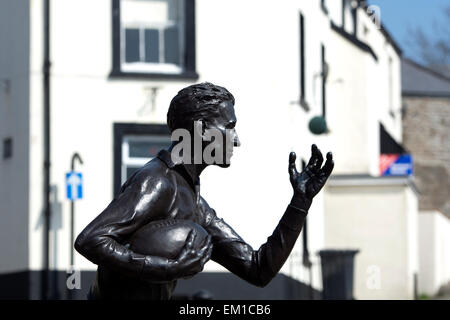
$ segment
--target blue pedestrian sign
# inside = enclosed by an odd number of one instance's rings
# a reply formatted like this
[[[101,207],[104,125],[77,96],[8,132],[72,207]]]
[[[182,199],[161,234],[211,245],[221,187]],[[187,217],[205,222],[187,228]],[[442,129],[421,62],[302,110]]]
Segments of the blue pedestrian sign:
[[[75,200],[82,199],[83,195],[82,177],[82,173],[80,172],[71,171],[71,172],[66,173],[66,181],[67,199],[71,200]]]

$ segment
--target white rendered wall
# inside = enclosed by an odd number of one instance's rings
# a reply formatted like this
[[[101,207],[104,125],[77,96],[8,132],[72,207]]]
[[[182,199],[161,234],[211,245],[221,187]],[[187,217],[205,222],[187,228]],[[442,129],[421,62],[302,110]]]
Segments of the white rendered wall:
[[[205,197],[221,216],[256,249],[264,242],[274,229],[292,196],[287,170],[289,152],[294,149],[299,157],[309,159],[311,143],[315,142],[325,151],[329,149],[323,139],[314,138],[308,133],[307,124],[311,117],[320,113],[321,106],[319,86],[314,90],[312,83],[313,75],[320,71],[320,44],[327,36],[328,24],[319,7],[310,2],[301,3],[301,9],[292,3],[280,3],[274,6],[264,1],[197,1],[198,65],[202,79],[226,86],[236,97],[237,130],[242,144],[241,148],[235,151],[231,167],[226,170],[215,168],[208,169],[202,178],[202,188]],[[307,75],[306,98],[312,110],[306,114],[295,102],[299,100],[299,9],[305,16]],[[323,246],[323,221],[321,200],[318,196],[309,215],[309,242],[311,254]],[[285,264],[282,271],[308,283],[307,271],[300,267],[302,247],[299,239],[289,262]],[[314,269],[313,282],[315,287],[320,288],[321,281],[317,258],[313,255]],[[217,264],[209,263],[206,270],[222,270]],[[218,16],[212,12],[222,12]],[[233,23],[228,22],[232,15]]]
[[[29,75],[28,71],[29,65],[29,1],[3,0],[0,3],[0,138],[0,215],[1,219],[0,226],[0,273],[23,271],[27,269],[28,259],[28,187],[29,175],[28,166],[29,126],[28,122],[29,114]],[[3,159],[3,141],[7,138],[12,138],[12,158]]]
[[[419,251],[420,255],[419,284],[419,293],[431,296],[436,295],[441,287],[448,284],[450,280],[450,222],[448,218],[438,211],[420,211],[419,218],[419,234],[420,244]]]
[[[395,183],[380,184],[371,182],[366,183],[360,182],[344,183],[336,181],[329,184],[325,193],[325,243],[327,248],[342,249],[360,249],[355,258],[354,293],[356,299],[412,299],[414,295],[414,274],[418,272],[417,229],[417,199],[415,194],[409,186]]]
[[[358,34],[362,33],[365,28],[369,29],[367,35],[360,35],[359,39],[368,44],[376,54],[377,60],[334,31],[330,31],[331,37],[327,51],[331,53],[326,57],[330,66],[327,87],[328,92],[327,97],[327,121],[331,132],[330,137],[336,158],[341,160],[336,162],[335,173],[344,174],[369,174],[379,176],[379,122],[382,122],[386,129],[397,141],[401,143],[401,113],[400,60],[398,55],[374,24],[364,12],[360,11],[358,15]],[[392,88],[389,90],[389,57],[392,61],[391,69],[392,77]],[[340,27],[340,19],[334,22]]]

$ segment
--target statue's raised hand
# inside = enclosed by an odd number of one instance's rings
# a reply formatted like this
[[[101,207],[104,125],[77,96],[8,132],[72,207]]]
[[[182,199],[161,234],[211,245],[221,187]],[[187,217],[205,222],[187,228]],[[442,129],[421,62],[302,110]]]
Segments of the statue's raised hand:
[[[323,157],[320,151],[314,143],[312,146],[312,155],[305,169],[300,174],[297,170],[295,164],[296,156],[295,152],[291,152],[289,156],[289,171],[290,179],[294,192],[293,198],[291,204],[307,211],[311,205],[313,199],[322,188],[333,170],[334,164],[331,151],[327,153],[327,159],[324,166],[322,168]]]

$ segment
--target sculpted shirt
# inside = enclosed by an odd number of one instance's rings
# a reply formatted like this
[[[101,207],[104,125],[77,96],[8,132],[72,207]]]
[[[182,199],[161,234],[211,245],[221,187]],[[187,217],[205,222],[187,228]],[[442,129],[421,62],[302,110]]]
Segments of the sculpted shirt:
[[[278,273],[289,255],[302,228],[306,216],[306,212],[289,204],[273,233],[258,250],[254,250],[222,219],[217,217],[216,213],[199,194],[199,182],[193,182],[182,164],[172,163],[170,152],[162,149],[158,155],[135,173],[122,187],[120,192],[102,213],[88,225],[78,237],[75,243],[76,250],[98,266],[96,278],[91,288],[90,297],[94,299],[169,299],[177,281],[164,281],[167,276],[167,260],[160,257],[147,256],[131,251],[128,247],[128,241],[135,231],[152,221],[164,219],[186,219],[199,223],[212,237],[212,250],[211,259],[223,266],[233,273],[252,284],[263,287]],[[257,218],[258,212],[251,213]]]

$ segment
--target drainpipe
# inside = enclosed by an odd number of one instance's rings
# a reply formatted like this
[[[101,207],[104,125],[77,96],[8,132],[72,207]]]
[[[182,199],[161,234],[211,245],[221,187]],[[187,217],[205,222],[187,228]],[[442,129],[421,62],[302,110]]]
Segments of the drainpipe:
[[[50,219],[51,212],[50,201],[50,120],[50,48],[50,0],[44,0],[44,54],[43,77],[43,91],[44,113],[44,219],[43,242],[43,270],[41,280],[41,299],[47,300],[49,296],[49,243]]]

